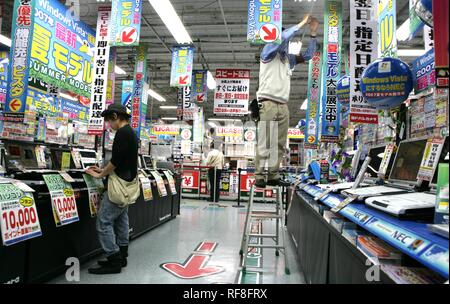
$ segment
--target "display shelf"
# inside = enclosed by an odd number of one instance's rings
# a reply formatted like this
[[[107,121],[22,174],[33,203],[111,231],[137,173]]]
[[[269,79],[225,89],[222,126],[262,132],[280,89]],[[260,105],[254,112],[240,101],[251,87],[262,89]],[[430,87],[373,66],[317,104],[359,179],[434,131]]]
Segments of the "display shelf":
[[[362,203],[351,203],[338,212],[340,214],[373,234],[404,253],[448,279],[449,277],[449,241],[441,236],[434,234],[427,229],[427,224],[409,220],[402,220],[371,208]],[[336,194],[328,194],[319,200],[332,209],[346,198]],[[314,197],[323,192],[319,187],[312,185],[307,185],[303,187],[303,191]]]

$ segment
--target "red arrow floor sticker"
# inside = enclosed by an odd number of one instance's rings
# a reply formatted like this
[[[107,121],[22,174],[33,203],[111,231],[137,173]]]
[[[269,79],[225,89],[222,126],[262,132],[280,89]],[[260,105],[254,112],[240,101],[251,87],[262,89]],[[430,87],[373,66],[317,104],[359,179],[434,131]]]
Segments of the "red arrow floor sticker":
[[[196,252],[203,253],[212,253],[215,249],[216,248],[218,243],[214,242],[201,242],[197,248],[197,249],[193,250]]]
[[[210,258],[210,255],[192,254],[183,264],[175,263],[165,263],[160,266],[170,273],[179,278],[184,279],[194,279],[198,278],[217,274],[223,272],[225,269],[219,266],[206,266]]]

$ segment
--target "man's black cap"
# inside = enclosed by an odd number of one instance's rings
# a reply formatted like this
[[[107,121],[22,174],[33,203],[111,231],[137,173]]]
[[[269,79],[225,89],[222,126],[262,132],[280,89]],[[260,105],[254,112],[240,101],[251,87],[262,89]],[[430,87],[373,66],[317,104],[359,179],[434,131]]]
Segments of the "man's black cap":
[[[130,111],[124,106],[120,104],[112,104],[108,106],[108,108],[101,113],[101,116],[104,117],[108,116],[114,113],[119,114],[123,114],[129,117],[131,117]]]

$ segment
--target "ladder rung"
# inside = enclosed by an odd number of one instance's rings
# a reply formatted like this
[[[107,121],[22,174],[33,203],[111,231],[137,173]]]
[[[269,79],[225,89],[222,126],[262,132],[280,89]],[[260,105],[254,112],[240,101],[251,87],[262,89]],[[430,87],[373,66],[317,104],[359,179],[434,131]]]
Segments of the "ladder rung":
[[[253,218],[283,218],[283,216],[279,215],[252,215],[254,214],[250,215],[252,219]]]
[[[255,213],[264,214],[277,214],[277,212],[275,211],[270,211],[272,210],[267,211],[263,210],[252,210],[252,212],[250,213],[257,214]]]
[[[284,249],[284,246],[282,245],[271,245],[255,244],[248,244],[248,248],[269,248],[280,249]]]
[[[275,238],[278,236],[271,234],[249,234],[250,237],[268,238]]]

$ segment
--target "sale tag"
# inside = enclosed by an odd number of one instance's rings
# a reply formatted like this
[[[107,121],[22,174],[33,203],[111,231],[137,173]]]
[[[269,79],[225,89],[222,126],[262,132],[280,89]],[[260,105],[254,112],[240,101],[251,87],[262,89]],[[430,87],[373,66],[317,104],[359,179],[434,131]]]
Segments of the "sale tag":
[[[444,144],[445,139],[441,138],[430,138],[427,142],[422,160],[417,177],[419,179],[426,181],[431,181],[433,177],[433,174],[437,167]]]
[[[43,169],[47,168],[47,165],[45,157],[45,147],[41,146],[36,146],[35,148],[35,152],[38,165],[39,168]]]
[[[169,183],[169,186],[173,195],[176,195],[177,193],[175,182],[171,172],[169,171],[164,171],[164,173]]]
[[[42,235],[41,229],[37,213],[35,202],[32,194],[23,192],[22,190],[12,184],[6,184],[0,183],[0,223],[2,239],[4,245],[7,246],[21,242]]]
[[[97,179],[87,174],[83,174],[83,178],[86,184],[88,189],[89,201],[89,205],[90,209],[91,217],[95,217],[97,214],[99,208],[100,200],[101,196],[104,191],[104,185],[102,179]]]
[[[24,183],[20,181],[16,180],[10,180],[9,182],[11,183],[22,191],[27,193],[28,192],[35,192],[35,190]]]
[[[82,168],[81,157],[80,152],[78,151],[73,150],[71,153],[73,161],[74,161],[75,166],[77,169],[81,169]]]
[[[356,199],[356,197],[348,197],[345,199],[336,206],[330,210],[333,212],[336,213],[338,212],[348,205]]]
[[[384,178],[385,174],[386,175],[388,167],[389,164],[395,148],[395,144],[391,143],[386,146],[381,163],[379,167],[379,169],[378,173],[380,178]]]
[[[76,202],[73,189],[70,184],[63,179],[59,174],[50,174],[48,175],[43,175],[44,180],[48,188],[50,193],[53,212],[55,223],[57,227],[79,221],[79,219]]]
[[[63,171],[59,171],[60,176],[67,182],[70,183],[76,182],[75,181],[68,173]]]
[[[323,198],[331,192],[332,192],[332,188],[329,188],[313,198],[315,199],[313,200],[318,201]]]
[[[150,171],[152,175],[155,179],[157,184],[158,191],[160,196],[163,197],[167,196],[167,191],[165,186],[164,181],[161,176],[157,171]]]
[[[139,178],[140,180],[143,193],[144,201],[149,201],[153,200],[153,197],[151,183],[148,177],[141,173],[140,175],[139,173]]]

